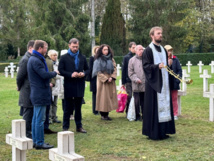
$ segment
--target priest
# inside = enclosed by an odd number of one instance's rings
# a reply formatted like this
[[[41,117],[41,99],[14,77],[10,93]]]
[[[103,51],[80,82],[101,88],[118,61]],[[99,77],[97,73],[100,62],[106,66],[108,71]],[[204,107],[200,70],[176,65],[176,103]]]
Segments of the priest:
[[[144,50],[142,62],[145,75],[146,79],[145,86],[144,109],[143,113],[144,113],[142,133],[148,137],[153,140],[160,140],[165,139],[170,136],[166,134],[175,134],[175,126],[174,121],[172,104],[170,92],[169,78],[169,74],[163,65],[168,65],[168,56],[166,51],[160,44],[162,40],[162,31],[163,31],[161,27],[153,27],[150,31],[150,36],[152,41],[148,47]]]

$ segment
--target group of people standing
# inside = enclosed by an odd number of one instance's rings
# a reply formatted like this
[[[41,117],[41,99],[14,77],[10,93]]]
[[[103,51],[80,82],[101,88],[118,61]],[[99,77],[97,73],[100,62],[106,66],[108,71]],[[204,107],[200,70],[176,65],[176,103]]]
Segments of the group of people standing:
[[[69,49],[66,54],[62,55],[59,62],[57,60],[58,52],[54,50],[50,50],[46,56],[48,45],[44,40],[28,41],[27,50],[28,50],[19,63],[19,71],[17,77],[17,89],[20,93],[19,104],[21,107],[20,113],[26,121],[26,131],[27,137],[32,138],[35,149],[48,149],[54,147],[44,142],[44,133],[48,134],[57,133],[49,129],[49,124],[53,122],[58,123],[62,123],[57,117],[57,95],[63,95],[62,99],[63,111],[63,131],[69,130],[70,124],[70,116],[75,110],[75,117],[76,131],[82,133],[87,133],[82,124],[82,116],[81,109],[85,88],[85,81],[87,78],[90,82],[90,89],[92,92],[92,112],[96,115],[100,114],[102,120],[111,121],[112,119],[109,115],[110,111],[117,109],[118,105],[117,99],[116,82],[117,73],[113,50],[106,44],[93,47],[93,54],[89,59],[89,67],[86,58],[79,50],[79,40],[73,37],[68,44]],[[181,67],[177,58],[172,55],[173,48],[169,45],[164,48],[160,45],[162,38],[162,28],[158,27],[153,27],[150,32],[150,36],[152,40],[151,44],[146,48],[133,42],[129,43],[129,53],[123,58],[122,79],[122,84],[127,89],[128,97],[126,112],[127,113],[131,97],[133,96],[135,101],[136,121],[143,119],[143,126],[142,133],[151,139],[156,140],[168,138],[168,134],[175,134],[175,129],[174,120],[177,116],[176,107],[177,92],[180,81],[170,76],[163,66],[167,65],[178,74],[182,75]]]

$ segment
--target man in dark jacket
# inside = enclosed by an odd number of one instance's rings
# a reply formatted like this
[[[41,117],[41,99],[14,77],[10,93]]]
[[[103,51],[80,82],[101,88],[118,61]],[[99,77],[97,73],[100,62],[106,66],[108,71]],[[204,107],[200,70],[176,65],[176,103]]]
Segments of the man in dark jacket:
[[[33,106],[30,100],[30,84],[28,78],[27,68],[27,64],[32,52],[34,43],[34,40],[30,40],[27,45],[27,51],[20,61],[19,64],[19,70],[17,74],[16,81],[17,85],[17,89],[19,92],[19,105],[21,108],[21,114],[26,122],[26,135],[28,138],[32,138],[31,130],[31,126],[33,114]]]
[[[70,123],[70,116],[72,112],[72,108],[74,105],[75,112],[75,116],[76,130],[77,132],[86,133],[86,132],[87,131],[82,128],[81,118],[82,120],[81,112],[82,100],[84,96],[85,84],[85,76],[89,75],[89,70],[87,62],[86,57],[79,52],[79,40],[75,38],[72,38],[69,42],[68,47],[69,45],[68,53],[62,56],[61,56],[58,69],[61,75],[64,76],[64,90],[65,106],[63,110],[64,114],[63,115],[63,130],[66,131],[69,129]]]
[[[51,95],[50,88],[49,80],[57,75],[58,74],[54,71],[55,72],[49,72],[48,69],[44,56],[45,55],[47,51],[48,45],[45,41],[40,40],[36,40],[34,45],[34,49],[32,55],[29,60],[27,66],[28,73],[28,77],[30,82],[31,91],[30,98],[32,103],[34,107],[34,111],[32,123],[32,137],[34,145],[36,149],[49,149],[53,147],[54,146],[44,143],[44,125],[46,109],[46,106],[51,104],[51,100],[50,99]]]
[[[130,42],[129,45],[129,52],[128,54],[124,56],[123,60],[122,73],[122,85],[125,86],[126,90],[128,94],[128,97],[126,105],[126,114],[128,111],[129,104],[132,96],[132,88],[131,81],[128,75],[128,64],[130,59],[134,56],[135,52],[136,43],[134,42]]]

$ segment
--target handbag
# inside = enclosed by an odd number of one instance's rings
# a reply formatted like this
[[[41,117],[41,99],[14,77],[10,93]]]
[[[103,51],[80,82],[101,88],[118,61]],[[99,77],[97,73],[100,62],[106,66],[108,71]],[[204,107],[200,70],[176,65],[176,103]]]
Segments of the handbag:
[[[118,107],[116,111],[116,112],[121,113],[123,113],[125,109],[127,99],[128,95],[124,86],[122,86],[119,90],[117,94],[118,103]]]

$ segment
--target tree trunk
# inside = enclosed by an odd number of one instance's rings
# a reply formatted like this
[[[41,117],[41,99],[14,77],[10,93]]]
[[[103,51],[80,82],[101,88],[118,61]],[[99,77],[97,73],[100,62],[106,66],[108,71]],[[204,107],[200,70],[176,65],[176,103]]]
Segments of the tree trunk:
[[[91,24],[91,51],[95,45],[95,19],[94,4],[94,0],[91,0],[91,15],[92,19]]]

